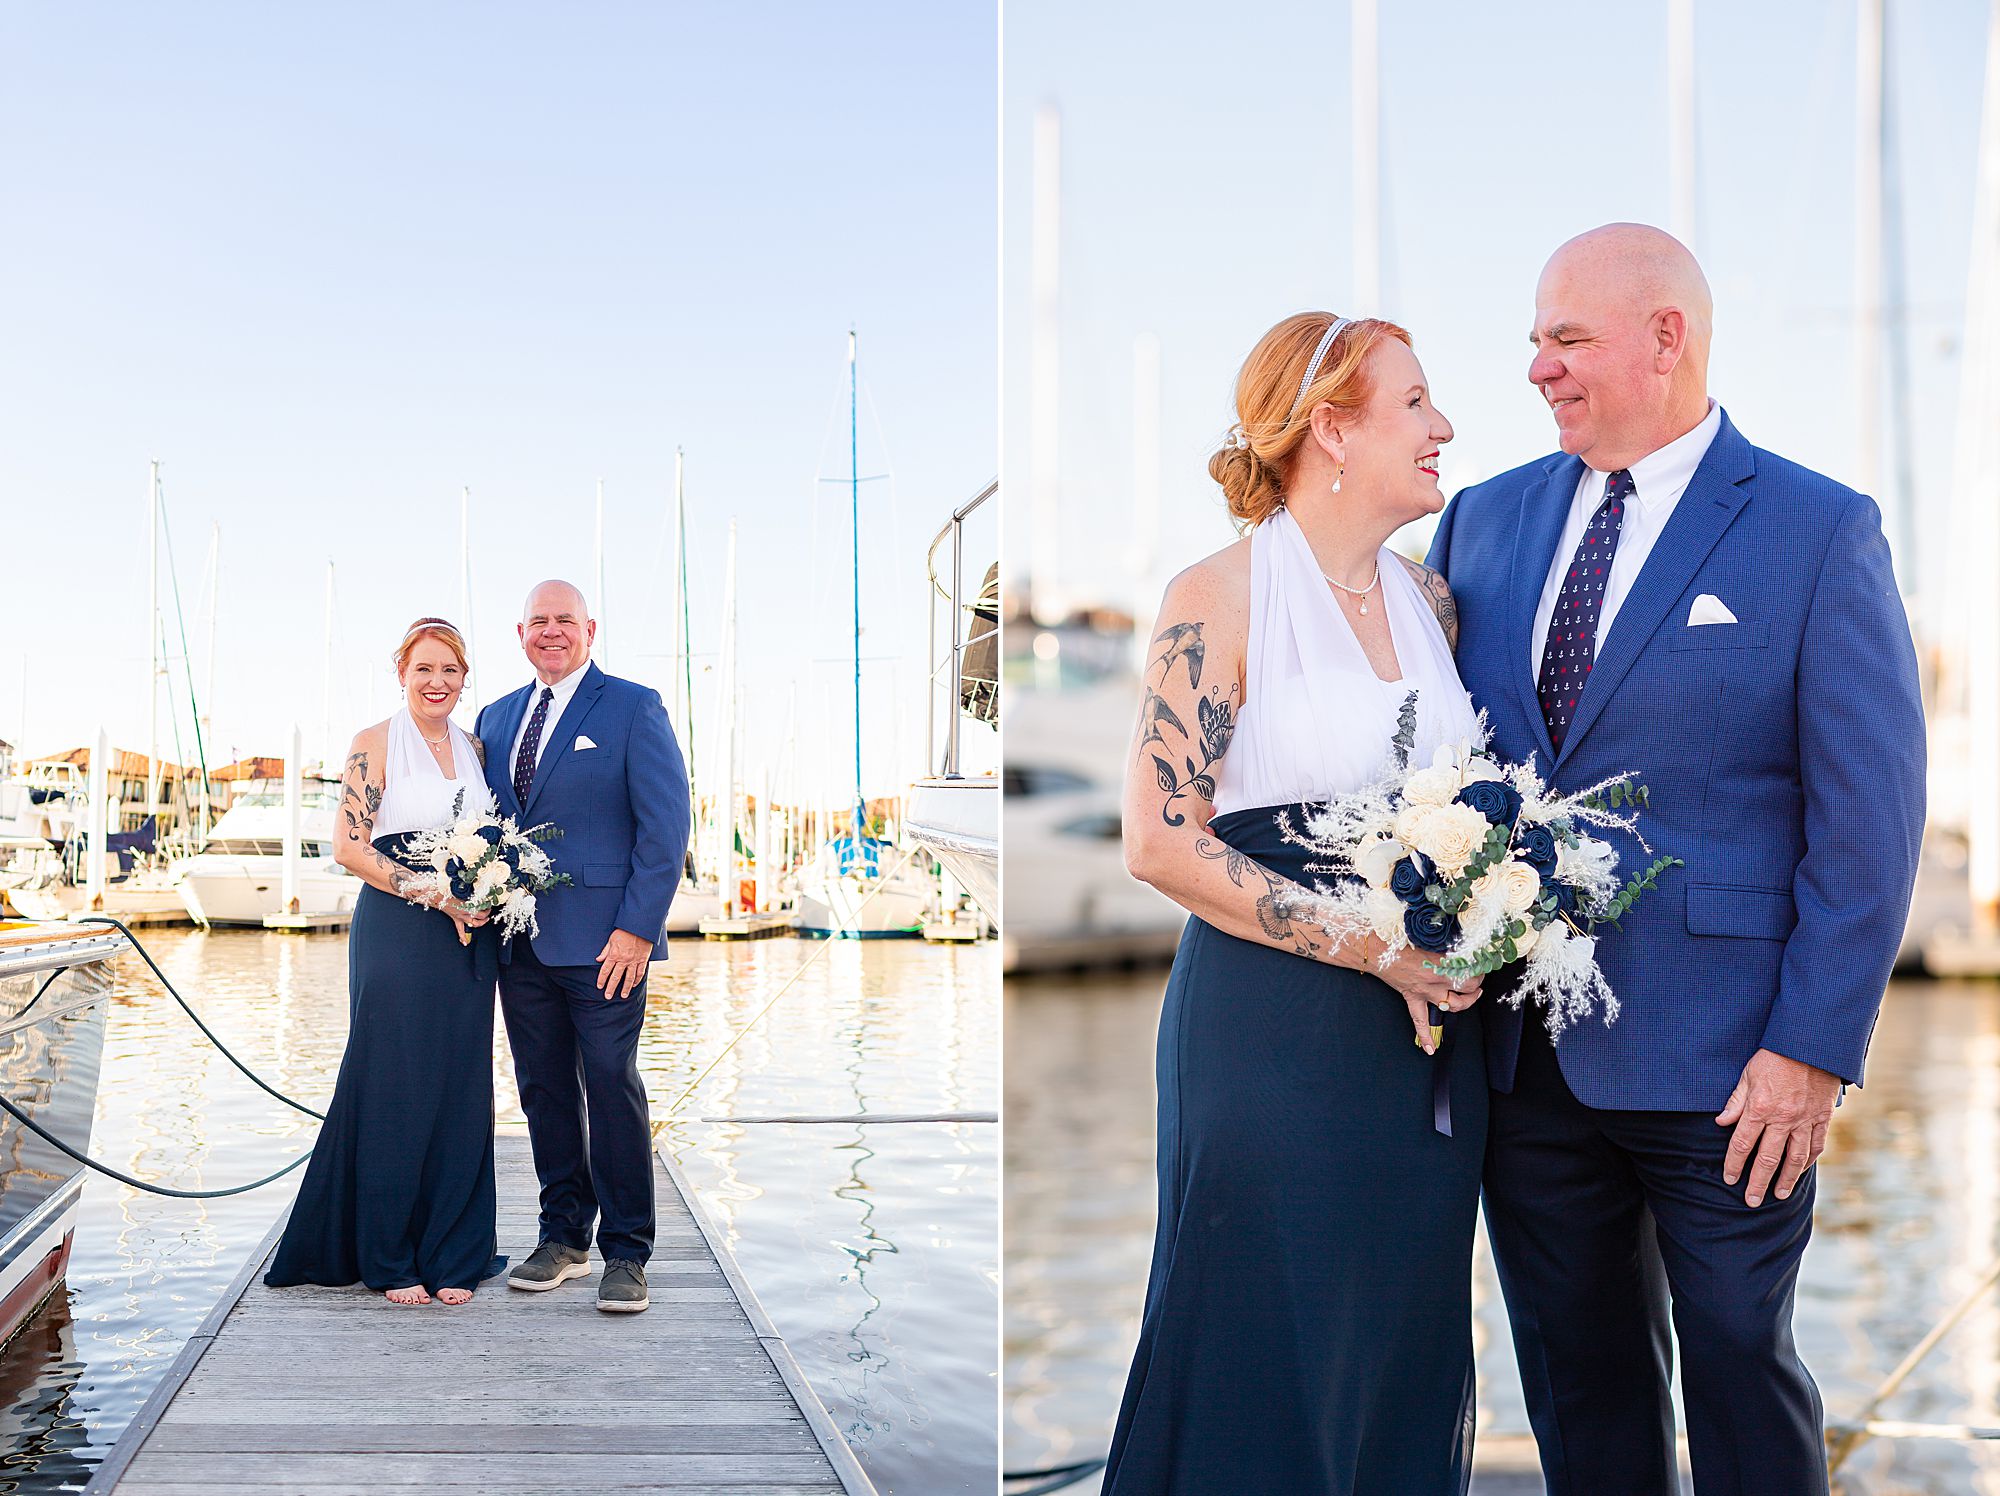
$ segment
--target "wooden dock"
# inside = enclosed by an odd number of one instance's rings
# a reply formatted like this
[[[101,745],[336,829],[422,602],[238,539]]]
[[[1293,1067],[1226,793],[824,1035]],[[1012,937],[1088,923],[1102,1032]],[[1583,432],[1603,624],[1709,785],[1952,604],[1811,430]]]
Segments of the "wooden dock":
[[[670,1491],[679,1496],[875,1496],[875,1490],[758,1303],[690,1187],[664,1156],[656,1154],[658,1233],[647,1276],[652,1308],[640,1315],[596,1311],[596,1273],[545,1293],[515,1292],[496,1279],[465,1306],[397,1307],[365,1289],[267,1288],[260,1279],[283,1226],[279,1222],[195,1334],[86,1489],[87,1496],[212,1496],[232,1490],[334,1496],[401,1488],[513,1496],[571,1496],[578,1491]],[[500,1249],[517,1263],[536,1245],[536,1189],[526,1137],[516,1132],[499,1138]]]

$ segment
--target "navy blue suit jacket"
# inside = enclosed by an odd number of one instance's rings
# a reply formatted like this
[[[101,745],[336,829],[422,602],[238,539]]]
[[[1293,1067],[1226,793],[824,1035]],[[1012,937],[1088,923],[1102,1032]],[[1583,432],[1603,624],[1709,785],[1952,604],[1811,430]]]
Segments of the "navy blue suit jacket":
[[[1683,859],[1598,946],[1599,961],[1624,1010],[1610,1027],[1589,1021],[1565,1032],[1556,1048],[1565,1078],[1580,1101],[1599,1108],[1719,1111],[1754,1051],[1763,1047],[1856,1082],[1907,918],[1925,812],[1925,733],[1914,650],[1876,506],[1868,497],[1747,443],[1726,417],[1607,633],[1560,753],[1554,751],[1538,704],[1531,656],[1534,616],[1583,467],[1579,459],[1557,453],[1459,493],[1443,515],[1428,561],[1446,577],[1460,612],[1459,671],[1476,704],[1490,715],[1496,753],[1511,761],[1534,760],[1545,781],[1568,793],[1628,771],[1651,789],[1640,829],[1656,851]],[[1487,1019],[1489,1073],[1497,1088],[1511,1090],[1523,1015],[1497,1003]],[[1715,594],[1740,621],[1688,627],[1695,597]],[[1637,846],[1617,838],[1626,871],[1647,865]]]
[[[614,928],[654,941],[653,959],[664,958],[666,913],[679,886],[692,818],[685,764],[658,692],[606,673],[591,662],[561,718],[545,727],[543,752],[525,806],[514,796],[512,759],[515,736],[541,685],[538,680],[484,707],[475,728],[486,749],[486,776],[502,815],[513,816],[522,827],[553,822],[564,834],[543,844],[557,870],[575,880],[537,896],[538,934],[531,943],[536,958],[551,966],[593,965]],[[579,746],[580,735],[595,746]]]

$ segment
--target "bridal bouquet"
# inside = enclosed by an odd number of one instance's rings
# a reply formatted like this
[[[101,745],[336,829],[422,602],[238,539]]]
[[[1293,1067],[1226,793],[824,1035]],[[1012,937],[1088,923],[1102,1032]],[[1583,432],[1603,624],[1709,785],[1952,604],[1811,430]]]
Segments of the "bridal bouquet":
[[[1525,958],[1523,975],[1508,1002],[1540,1001],[1552,1036],[1601,1006],[1605,1023],[1617,1017],[1618,1003],[1596,962],[1595,929],[1618,921],[1678,858],[1662,857],[1621,883],[1618,852],[1588,830],[1616,828],[1632,836],[1651,855],[1635,824],[1648,792],[1625,774],[1571,795],[1552,794],[1530,764],[1504,765],[1487,755],[1483,715],[1479,739],[1440,747],[1427,767],[1409,768],[1417,699],[1413,693],[1402,703],[1392,771],[1374,784],[1317,806],[1300,829],[1280,812],[1281,834],[1324,860],[1308,863],[1307,870],[1337,875],[1335,885],[1318,884],[1310,899],[1288,911],[1320,925],[1337,939],[1370,932],[1385,942],[1384,967],[1408,946],[1431,954],[1425,966],[1455,980],[1485,975]]]
[[[404,853],[426,869],[406,887],[406,896],[429,895],[434,899],[454,898],[474,912],[492,913],[504,940],[526,931],[532,937],[540,932],[535,914],[537,893],[573,881],[567,874],[554,873],[549,855],[537,844],[563,834],[549,822],[525,830],[486,807],[466,814],[462,789],[454,800],[451,822],[412,834]],[[469,934],[461,934],[462,943],[469,943]]]

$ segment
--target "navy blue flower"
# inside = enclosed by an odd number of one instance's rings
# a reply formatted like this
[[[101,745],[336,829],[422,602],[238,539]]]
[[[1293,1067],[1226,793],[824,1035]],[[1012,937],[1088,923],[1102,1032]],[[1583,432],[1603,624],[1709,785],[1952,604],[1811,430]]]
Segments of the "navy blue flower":
[[[1577,890],[1571,885],[1550,880],[1544,883],[1544,893],[1554,893],[1556,900],[1556,909],[1559,915],[1573,915],[1577,909],[1578,895]]]
[[[1522,805],[1521,794],[1509,784],[1495,780],[1480,780],[1466,786],[1456,795],[1457,801],[1485,816],[1491,824],[1511,829]]]
[[[1412,852],[1410,856],[1398,862],[1392,872],[1389,887],[1405,904],[1418,904],[1424,899],[1424,888],[1434,879],[1430,863],[1420,853]]]
[[[1427,952],[1438,954],[1446,952],[1456,940],[1460,928],[1456,917],[1426,902],[1411,905],[1405,912],[1404,928],[1411,944]]]
[[[1516,839],[1515,847],[1520,859],[1536,870],[1547,884],[1557,865],[1559,856],[1558,841],[1553,831],[1544,824],[1527,827]]]

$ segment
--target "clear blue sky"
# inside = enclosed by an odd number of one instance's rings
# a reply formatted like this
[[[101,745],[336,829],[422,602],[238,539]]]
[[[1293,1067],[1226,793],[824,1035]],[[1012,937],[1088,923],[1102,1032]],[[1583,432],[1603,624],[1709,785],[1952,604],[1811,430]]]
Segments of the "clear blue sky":
[[[1293,310],[1380,311],[1411,327],[1438,402],[1458,429],[1442,473],[1447,492],[1554,449],[1552,425],[1525,377],[1534,280],[1549,251],[1571,234],[1612,219],[1668,222],[1666,0],[1495,5],[1458,0],[1380,6],[1384,223],[1382,307],[1351,306],[1348,5],[1269,0],[1224,9],[1182,1],[1080,7],[1051,0],[1011,0],[1003,40],[1004,471],[1010,485],[1009,582],[1027,572],[1030,166],[1034,109],[1052,102],[1063,114],[1062,578],[1069,595],[1127,604],[1131,598],[1133,342],[1144,333],[1161,338],[1164,374],[1162,562],[1172,571],[1232,538],[1205,464],[1228,421],[1235,370],[1260,333]],[[1697,0],[1698,251],[1717,297],[1712,389],[1752,441],[1841,478],[1853,472],[1855,5],[1811,0],[1754,5]],[[1949,485],[1987,6],[1984,0],[1891,0],[1889,8],[1908,262],[1918,514],[1942,515]],[[1934,520],[1919,545],[1921,576],[1934,579],[1944,550]]]
[[[602,641],[614,671],[663,682],[668,644],[663,539],[676,444],[687,449],[696,648],[718,647],[724,529],[739,519],[743,677],[754,764],[775,758],[794,679],[811,758],[851,763],[845,670],[828,661],[847,650],[847,497],[813,478],[847,471],[842,385],[849,323],[862,335],[861,469],[896,481],[863,487],[864,614],[867,666],[869,788],[879,794],[922,771],[923,548],[945,516],[995,470],[995,22],[988,8],[889,0],[855,6],[445,3],[8,6],[0,24],[0,405],[0,500],[11,627],[0,647],[0,736],[43,751],[87,740],[101,720],[125,746],[144,747],[146,462],[160,458],[200,683],[198,599],[211,523],[222,525],[221,650],[214,713],[220,750],[277,752],[293,719],[316,741],[322,716],[322,583],[328,558],[338,567],[339,738],[396,703],[385,657],[416,614],[458,612],[458,489],[473,490],[477,686],[490,699],[527,678],[510,629],[527,586],[551,572],[591,585],[594,482],[604,479],[610,543]]]

